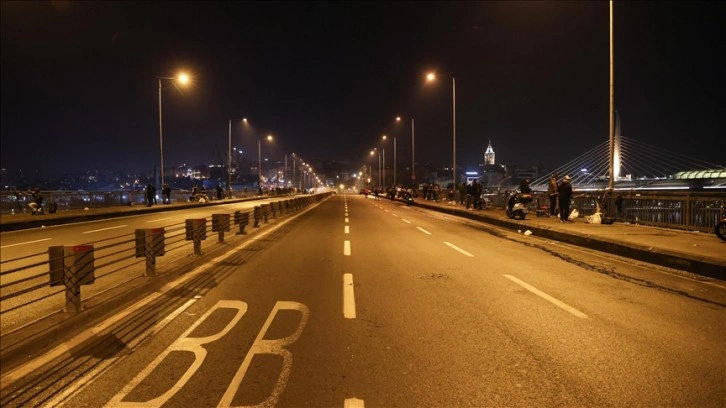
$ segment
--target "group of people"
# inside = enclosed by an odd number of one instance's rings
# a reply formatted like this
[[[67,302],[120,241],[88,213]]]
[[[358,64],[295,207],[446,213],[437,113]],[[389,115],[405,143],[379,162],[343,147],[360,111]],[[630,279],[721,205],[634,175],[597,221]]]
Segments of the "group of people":
[[[146,190],[146,205],[149,207],[153,205],[158,204],[156,197],[156,193],[157,189],[152,183],[148,183]],[[162,204],[171,204],[170,196],[171,198],[171,188],[168,183],[164,183],[162,190]]]
[[[43,203],[44,200],[42,195],[40,189],[36,187],[26,193],[32,197],[31,201],[28,203],[28,207],[31,211],[33,215],[44,214]],[[24,194],[14,190],[12,195],[16,203],[17,208],[18,212],[23,212],[23,208],[21,202],[21,198]]]
[[[570,210],[570,204],[574,190],[571,183],[571,177],[567,174],[558,184],[557,174],[553,174],[550,179],[548,185],[549,206],[550,216],[555,216],[559,215],[560,223],[569,222]]]

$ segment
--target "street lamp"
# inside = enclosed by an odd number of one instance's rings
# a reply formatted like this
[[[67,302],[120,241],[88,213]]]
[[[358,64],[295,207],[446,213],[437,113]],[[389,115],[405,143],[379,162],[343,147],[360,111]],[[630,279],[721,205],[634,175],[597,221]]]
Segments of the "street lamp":
[[[452,117],[453,119],[452,124],[453,128],[452,130],[453,156],[453,160],[452,175],[454,188],[455,190],[457,185],[456,180],[456,108],[455,85],[455,77],[452,76]],[[427,82],[435,81],[436,77],[434,73],[428,73],[426,77]]]
[[[412,155],[411,176],[412,184],[415,184],[416,177],[415,176],[415,141],[414,122],[414,118],[411,118],[411,137]],[[402,120],[401,116],[397,116],[395,121],[400,123]],[[394,151],[394,168],[395,166],[395,149]],[[395,138],[394,140],[394,149],[395,147]]]
[[[386,189],[386,185],[385,166],[385,147],[382,147],[383,160],[382,164],[383,172],[383,187],[385,191]],[[385,135],[382,136],[382,140],[384,143],[387,139],[387,136]]]
[[[230,119],[229,122],[228,145],[228,152],[227,175],[227,188],[228,196],[231,197],[231,173],[232,151],[231,141],[232,127],[232,123],[233,119]],[[246,126],[248,122],[247,118],[242,118],[241,120]]]
[[[258,185],[260,190],[262,190],[262,176],[261,169],[262,165],[261,156],[261,140],[262,139],[258,138]],[[272,135],[267,135],[266,139],[271,142],[273,139]]]
[[[159,126],[160,160],[160,176],[161,186],[163,189],[164,183],[164,173],[163,150],[163,137],[162,114],[162,80],[176,81],[182,85],[186,85],[190,82],[190,78],[188,74],[184,73],[180,73],[177,77],[157,77],[158,81],[158,94],[159,116]]]

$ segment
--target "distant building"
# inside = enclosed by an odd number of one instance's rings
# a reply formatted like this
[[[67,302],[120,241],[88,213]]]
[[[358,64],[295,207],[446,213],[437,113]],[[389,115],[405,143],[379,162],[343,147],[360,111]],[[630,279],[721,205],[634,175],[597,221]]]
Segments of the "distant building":
[[[480,171],[479,173],[481,174],[479,178],[482,185],[486,188],[494,188],[499,187],[506,176],[506,170],[505,166],[496,164],[495,159],[495,153],[492,146],[491,139],[484,154],[484,164],[479,164]]]
[[[490,140],[487,148],[484,155],[484,164],[485,166],[490,165],[494,165],[495,163],[495,153],[492,147],[491,140]]]

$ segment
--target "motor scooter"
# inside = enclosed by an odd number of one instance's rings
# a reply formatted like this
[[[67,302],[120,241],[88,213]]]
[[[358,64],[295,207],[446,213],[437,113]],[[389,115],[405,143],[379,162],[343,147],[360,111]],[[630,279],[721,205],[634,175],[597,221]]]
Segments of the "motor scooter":
[[[512,191],[509,196],[506,211],[507,216],[512,219],[524,220],[526,216],[529,212],[529,205],[533,200],[532,194],[528,193],[521,193],[516,191]]]
[[[719,220],[716,222],[714,230],[716,236],[722,240],[726,241],[726,206],[721,206]]]

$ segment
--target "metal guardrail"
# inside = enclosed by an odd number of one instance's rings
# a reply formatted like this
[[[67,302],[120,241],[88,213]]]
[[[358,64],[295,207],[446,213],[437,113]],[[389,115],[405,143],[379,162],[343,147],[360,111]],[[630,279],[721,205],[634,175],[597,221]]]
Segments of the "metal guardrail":
[[[685,230],[712,232],[719,218],[721,205],[726,205],[726,193],[676,192],[660,192],[616,193],[608,196],[601,214],[621,222]],[[572,201],[571,209],[578,209],[580,217],[591,215],[596,212],[598,200],[603,192],[586,192],[580,193],[575,191]],[[485,194],[492,206],[503,209],[507,204],[508,194],[502,192],[498,193]],[[545,192],[533,192],[534,200],[530,208],[549,209],[549,198]],[[615,202],[618,194],[622,195],[622,204],[619,212]]]
[[[254,214],[263,213],[276,218],[299,211],[312,204],[321,201],[333,193],[326,193],[297,197],[258,206],[253,209],[226,214],[214,213],[203,219],[191,219],[157,228],[136,230],[133,234],[126,234],[92,242],[80,242],[76,245],[63,247],[51,247],[46,251],[27,255],[19,258],[2,260],[0,264],[0,318],[3,328],[3,336],[27,323],[29,319],[55,314],[60,310],[75,312],[82,310],[84,300],[102,293],[116,291],[123,285],[136,279],[157,276],[157,258],[167,266],[191,254],[181,249],[193,246],[192,256],[199,257],[202,253],[202,241],[206,241],[206,247],[210,250],[224,243],[224,232],[242,236],[246,235],[244,228],[254,220],[254,228],[258,228],[269,222],[267,215],[259,223]],[[218,240],[207,240],[207,231],[219,236]],[[93,290],[82,289],[89,292],[82,297],[81,286],[95,286]],[[232,228],[232,223],[237,224],[239,232],[235,233]]]
[[[124,190],[122,191],[40,191],[44,201],[45,211],[48,212],[48,203],[55,203],[57,211],[70,210],[104,208],[133,205],[146,205],[146,193],[142,190]],[[34,200],[29,192],[19,192],[20,196],[18,200],[12,191],[2,190],[0,194],[0,214],[10,214],[27,212],[31,211],[28,204]],[[176,189],[171,191],[170,198],[171,203],[182,202],[189,202],[192,194],[191,190]],[[254,193],[235,192],[231,198],[237,198],[256,197]],[[156,192],[156,204],[162,204],[162,193]],[[279,194],[271,189],[269,196],[279,196],[287,194]],[[213,201],[216,199],[213,194],[206,195]]]

